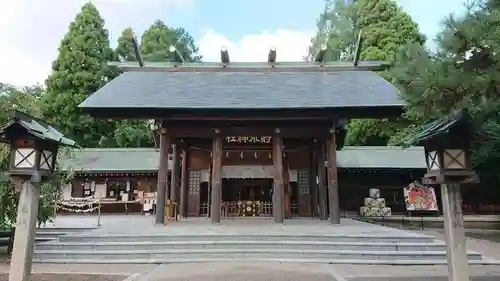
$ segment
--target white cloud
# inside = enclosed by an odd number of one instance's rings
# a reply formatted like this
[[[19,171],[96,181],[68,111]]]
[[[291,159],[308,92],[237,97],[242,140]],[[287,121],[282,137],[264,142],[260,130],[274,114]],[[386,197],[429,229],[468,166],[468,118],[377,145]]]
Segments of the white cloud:
[[[70,23],[83,5],[89,0],[52,0],[48,1],[32,0],[0,0],[0,82],[11,83],[17,85],[28,85],[36,83],[42,83],[50,73],[52,61],[56,58],[60,41],[66,32]],[[194,5],[194,0],[149,0],[145,1],[129,0],[92,0],[99,10],[106,22],[106,26],[110,32],[112,42],[116,41],[122,30],[130,26],[137,30],[145,30],[155,19],[168,17],[168,11],[192,9]]]
[[[32,0],[0,0],[0,63],[0,82],[9,83],[21,86],[39,83],[43,84],[45,80],[50,73],[52,61],[56,58],[60,41],[66,32],[70,23],[83,5],[88,0],[52,0],[48,1]],[[213,30],[208,30],[197,42],[200,46],[200,52],[204,57],[204,61],[220,61],[220,49],[223,45],[229,49],[231,61],[265,61],[270,47],[277,48],[277,61],[300,61],[306,54],[313,31],[298,31],[279,29],[271,32],[265,31],[259,34],[249,34],[243,36],[234,42]],[[145,1],[129,0],[93,0],[106,22],[106,28],[110,31],[111,41],[113,45],[123,29],[131,26],[138,32],[146,29],[154,19],[162,19],[168,22],[168,15],[165,11],[174,12],[180,10],[190,12],[195,10],[195,0],[149,0]]]
[[[234,42],[230,40],[223,35],[211,30],[206,31],[205,35],[198,41],[201,55],[202,54],[205,61],[220,61],[220,50],[223,46],[228,49],[231,61],[247,61],[251,62],[266,61],[269,49],[273,47],[277,49],[277,61],[301,61],[307,54],[311,39],[315,31],[298,31],[279,29],[273,32],[265,31],[259,34],[250,34],[242,36],[238,41]]]

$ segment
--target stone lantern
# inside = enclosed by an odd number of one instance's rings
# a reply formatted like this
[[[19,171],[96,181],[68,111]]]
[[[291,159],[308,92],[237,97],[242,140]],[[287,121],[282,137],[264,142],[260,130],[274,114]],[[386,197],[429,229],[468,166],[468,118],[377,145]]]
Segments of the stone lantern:
[[[479,183],[479,178],[472,168],[470,154],[470,143],[474,133],[474,128],[470,117],[466,109],[462,109],[446,118],[429,123],[416,137],[406,142],[406,146],[413,145],[424,146],[427,166],[427,172],[423,178],[423,183],[430,185],[441,185],[441,191],[448,259],[448,270],[451,281],[469,281],[467,249],[465,241],[460,184],[467,183]]]
[[[444,120],[438,120],[428,125],[427,129],[418,137],[418,145],[424,146],[427,168],[427,172],[424,177],[424,183],[429,184],[473,183],[478,181],[477,175],[472,168],[470,153],[470,141],[473,136],[472,124],[469,116],[466,110],[462,110],[457,113]]]
[[[76,146],[75,142],[65,137],[53,127],[44,121],[33,117],[19,111],[12,111],[10,115],[11,120],[0,129],[0,141],[10,144],[9,170],[9,174],[14,177],[30,178],[37,173],[44,179],[49,178],[53,175],[55,169],[57,154],[59,146]]]
[[[11,111],[10,119],[4,126],[0,127],[0,141],[10,145],[9,172],[11,179],[20,189],[17,218],[14,239],[9,278],[10,281],[26,281],[30,280],[33,252],[40,195],[40,184],[43,179],[49,179],[54,173],[58,148],[62,146],[76,146],[75,142],[67,138],[47,122],[18,111]]]

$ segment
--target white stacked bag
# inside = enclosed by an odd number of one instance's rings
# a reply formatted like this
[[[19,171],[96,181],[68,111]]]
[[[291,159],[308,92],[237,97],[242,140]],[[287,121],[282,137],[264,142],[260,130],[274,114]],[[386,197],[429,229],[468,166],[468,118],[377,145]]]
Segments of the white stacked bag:
[[[360,215],[367,217],[380,217],[391,216],[391,208],[387,207],[386,203],[384,198],[380,198],[380,189],[369,189],[369,197],[364,198],[364,205],[360,207]]]

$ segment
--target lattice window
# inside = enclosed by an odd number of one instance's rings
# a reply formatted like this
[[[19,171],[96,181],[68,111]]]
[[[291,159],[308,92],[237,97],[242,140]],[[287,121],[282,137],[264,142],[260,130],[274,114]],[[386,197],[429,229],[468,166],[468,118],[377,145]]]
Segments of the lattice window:
[[[189,170],[189,194],[192,195],[198,195],[200,191],[200,186],[202,174],[200,170]]]
[[[309,194],[309,175],[308,171],[304,171],[298,171],[298,181],[299,193],[303,195],[305,195]]]

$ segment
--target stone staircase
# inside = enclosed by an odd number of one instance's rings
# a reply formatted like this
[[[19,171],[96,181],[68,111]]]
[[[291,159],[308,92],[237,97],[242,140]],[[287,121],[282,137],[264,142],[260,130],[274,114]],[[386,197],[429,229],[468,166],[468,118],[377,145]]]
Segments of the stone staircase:
[[[37,228],[36,233],[35,239],[36,243],[48,242],[49,241],[57,240],[58,237],[66,235],[82,233],[91,230],[96,229],[94,228],[65,228],[49,227],[43,228]]]
[[[263,233],[246,234],[238,233],[211,233],[187,234],[183,233],[125,234],[102,233],[92,231],[85,233],[74,233],[58,236],[59,239],[36,245],[34,261],[40,263],[114,263],[118,264],[147,263],[166,263],[232,261],[267,261],[359,264],[395,264],[404,265],[427,264],[446,264],[446,251],[445,244],[430,237],[417,234],[410,235],[386,234],[338,234],[332,235],[287,233],[289,234]],[[469,263],[480,264],[491,264],[496,262],[484,258],[479,252],[468,252]]]
[[[35,238],[35,243],[42,243],[55,240],[60,236],[71,234],[82,233],[82,232],[91,230],[93,228],[61,228],[51,227],[49,228],[37,228]],[[10,237],[0,237],[0,246],[4,245],[8,245]]]

